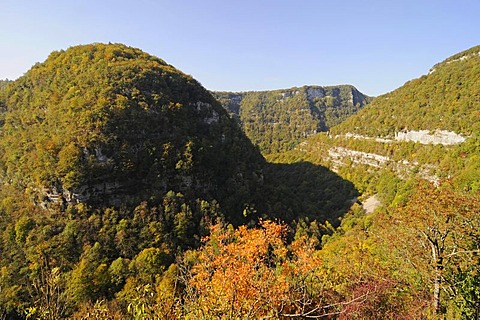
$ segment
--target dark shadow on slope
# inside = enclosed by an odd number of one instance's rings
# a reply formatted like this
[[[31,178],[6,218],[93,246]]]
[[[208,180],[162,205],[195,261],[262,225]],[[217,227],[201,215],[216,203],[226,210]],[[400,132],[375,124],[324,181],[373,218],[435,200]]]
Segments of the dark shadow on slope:
[[[263,195],[267,207],[262,209],[268,213],[269,217],[279,219],[288,223],[301,218],[308,218],[323,223],[328,220],[331,224],[336,225],[339,217],[346,213],[352,204],[352,201],[359,193],[351,182],[344,179],[339,176],[325,167],[313,164],[309,162],[298,162],[290,164],[280,164],[268,163],[264,172],[264,184]]]

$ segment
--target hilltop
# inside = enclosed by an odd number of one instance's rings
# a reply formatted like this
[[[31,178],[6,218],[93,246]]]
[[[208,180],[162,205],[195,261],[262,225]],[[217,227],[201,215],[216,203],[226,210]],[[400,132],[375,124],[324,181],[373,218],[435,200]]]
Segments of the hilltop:
[[[45,62],[38,64],[4,90],[4,103],[7,110],[3,127],[3,135],[0,140],[2,181],[28,192],[35,202],[45,206],[84,203],[107,206],[137,203],[171,190],[206,199],[220,199],[243,204],[248,199],[234,200],[231,190],[244,189],[247,195],[250,184],[254,185],[264,160],[216,100],[197,81],[158,58],[149,55],[137,49],[118,44],[95,44],[73,47],[65,51],[53,52]]]

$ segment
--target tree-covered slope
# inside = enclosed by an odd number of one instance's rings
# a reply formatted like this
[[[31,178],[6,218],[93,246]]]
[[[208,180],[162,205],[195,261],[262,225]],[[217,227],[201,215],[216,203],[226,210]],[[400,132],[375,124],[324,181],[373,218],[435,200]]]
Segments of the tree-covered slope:
[[[6,87],[7,84],[11,82],[11,81],[7,79],[5,80],[0,80],[0,90],[1,90],[5,87]]]
[[[12,81],[6,80],[0,80],[0,130],[3,125],[4,113],[6,110],[3,97],[5,90],[6,86]]]
[[[360,192],[375,193],[380,192],[385,203],[403,200],[395,195],[402,193],[403,183],[411,178],[422,178],[438,184],[443,179],[451,179],[456,188],[478,192],[480,188],[480,94],[480,46],[457,54],[434,66],[426,76],[408,82],[403,86],[387,94],[376,98],[364,108],[330,130],[330,134],[321,134],[311,137],[290,153],[269,157],[278,162],[289,162],[293,160],[307,160],[317,164],[322,164],[334,169],[349,181],[353,181]]]
[[[275,219],[301,226],[303,232],[320,235],[344,213],[357,193],[352,184],[325,168],[306,162],[293,165],[268,164],[217,100],[196,81],[163,61],[139,50],[119,44],[91,44],[52,53],[45,62],[37,64],[20,78],[0,90],[1,119],[0,152],[0,319],[62,319],[66,318],[129,319],[149,318],[140,314],[151,306],[157,308],[157,289],[182,304],[176,293],[184,294],[188,284],[175,278],[180,275],[175,264],[188,249],[198,248],[214,224],[255,226],[264,219]],[[149,317],[173,319],[173,305],[163,308],[167,315]],[[107,315],[112,309],[116,316]]]
[[[444,130],[451,131],[464,136],[468,136],[480,132],[480,45],[457,54],[434,66],[427,75],[408,82],[401,87],[389,93],[376,98],[368,106],[331,131],[336,134],[346,132],[374,137],[394,137],[399,131],[422,130]]]
[[[230,92],[212,92],[221,103],[240,123],[244,131],[254,144],[259,145],[261,152],[265,154],[290,150],[302,140],[315,133],[328,130],[359,110],[372,99],[349,85],[323,87],[317,86],[306,86],[280,90],[236,93]]]
[[[250,183],[255,184],[253,176],[264,162],[261,156],[214,98],[196,81],[160,59],[133,48],[117,44],[95,44],[75,47],[51,54],[45,62],[37,65],[5,89],[3,102],[7,109],[0,146],[1,181],[28,191],[36,202],[46,205],[50,202],[64,204],[81,202],[111,204],[117,205],[143,199],[172,190],[210,199],[230,199],[235,192],[249,194]],[[227,200],[241,203],[245,200]]]

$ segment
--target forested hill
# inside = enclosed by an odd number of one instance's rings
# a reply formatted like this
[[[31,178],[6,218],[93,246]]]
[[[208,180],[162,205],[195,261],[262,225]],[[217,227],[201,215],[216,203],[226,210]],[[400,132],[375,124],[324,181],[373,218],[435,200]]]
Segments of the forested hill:
[[[421,178],[437,183],[445,179],[451,179],[455,186],[461,189],[476,191],[480,190],[480,45],[459,53],[435,65],[426,75],[408,82],[401,87],[387,94],[378,97],[357,113],[331,129],[329,134],[320,134],[307,139],[294,151],[289,154],[278,155],[272,158],[282,162],[295,158],[326,165],[336,170],[349,180],[354,182],[361,191],[384,194],[385,203],[391,202],[399,188],[398,183],[414,177]]]
[[[35,202],[43,206],[56,205],[64,206],[81,202],[102,205],[119,205],[139,202],[171,190],[206,199],[226,200],[227,206],[237,206],[240,215],[243,203],[249,201],[232,190],[243,190],[243,196],[250,193],[263,163],[263,158],[211,94],[196,81],[160,59],[133,48],[117,44],[95,44],[73,47],[65,51],[53,52],[44,63],[37,64],[23,76],[2,90],[3,102],[7,109],[0,145],[0,180],[22,190],[27,190]]]
[[[221,224],[232,228],[242,225],[257,226],[265,219],[278,219],[292,224],[292,233],[298,223],[300,232],[319,235],[347,210],[357,193],[352,184],[324,167],[303,163],[292,165],[270,165],[216,99],[195,80],[162,60],[137,49],[120,44],[90,44],[51,53],[45,62],[37,64],[19,78],[0,90],[1,121],[0,150],[0,319],[86,319],[97,309],[96,319],[157,319],[188,318],[188,316],[173,316],[174,303],[180,307],[183,299],[175,298],[190,284],[189,280],[173,286],[178,275],[175,262],[182,259],[186,250],[200,247],[214,225]],[[168,280],[164,293],[176,300],[166,311],[166,317],[137,315],[151,306],[157,308],[157,285]],[[104,303],[108,312],[117,312],[118,317],[112,317],[98,311]]]
[[[374,99],[369,106],[331,131],[336,134],[349,132],[355,134],[365,135],[373,137],[394,137],[399,131],[438,130],[445,130],[468,136],[480,131],[480,76],[480,45],[457,54],[434,66],[428,74],[408,82],[397,90]]]
[[[302,87],[269,91],[233,92],[212,92],[220,102],[240,123],[244,131],[254,144],[259,146],[261,151],[265,154],[290,150],[302,140],[315,133],[328,130],[359,110],[372,99],[358,91],[355,87],[348,85],[341,85],[337,86],[306,86]]]

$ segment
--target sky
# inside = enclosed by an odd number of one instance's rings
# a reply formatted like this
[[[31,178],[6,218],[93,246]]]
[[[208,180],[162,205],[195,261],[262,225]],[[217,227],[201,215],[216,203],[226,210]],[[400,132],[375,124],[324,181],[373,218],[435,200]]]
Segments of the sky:
[[[13,80],[23,75],[35,63],[44,61],[52,51],[64,49],[75,45],[99,42],[123,43],[159,57],[198,80],[206,89],[224,91],[270,90],[307,85],[329,85],[352,84],[365,94],[376,96],[392,91],[410,80],[427,73],[432,66],[454,54],[480,44],[480,1],[476,0],[329,0],[169,0],[0,0],[0,78]]]

